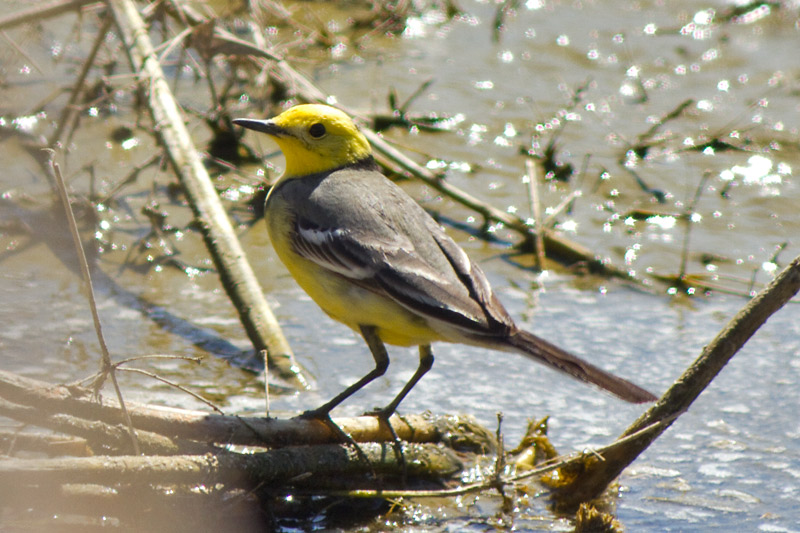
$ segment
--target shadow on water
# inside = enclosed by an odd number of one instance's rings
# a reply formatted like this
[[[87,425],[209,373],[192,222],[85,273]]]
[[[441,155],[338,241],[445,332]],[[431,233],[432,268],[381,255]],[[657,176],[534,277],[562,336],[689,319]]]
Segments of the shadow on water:
[[[95,246],[83,244],[91,270],[93,287],[96,293],[111,298],[122,307],[139,312],[163,330],[186,340],[195,346],[243,370],[257,374],[264,371],[263,360],[252,350],[243,350],[210,329],[201,327],[175,314],[162,306],[153,304],[135,293],[121,286],[98,265],[98,254]],[[30,209],[19,206],[14,200],[0,198],[0,206],[28,236],[27,242],[13,249],[0,253],[0,265],[12,256],[23,253],[37,244],[44,244],[65,268],[79,280],[81,276],[73,243],[62,207],[58,202],[47,207]],[[92,209],[83,209],[85,216],[94,216]]]

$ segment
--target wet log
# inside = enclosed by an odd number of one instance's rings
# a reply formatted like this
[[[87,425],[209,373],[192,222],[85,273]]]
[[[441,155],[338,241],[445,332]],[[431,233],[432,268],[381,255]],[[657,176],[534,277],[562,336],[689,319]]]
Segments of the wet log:
[[[338,436],[325,424],[319,421],[299,418],[288,419],[227,415],[148,405],[125,401],[134,429],[164,436],[176,442],[186,440],[209,443],[271,447],[338,442]],[[106,398],[93,398],[89,390],[81,387],[52,384],[0,370],[0,398],[11,404],[25,407],[18,419],[25,422],[39,418],[43,421],[57,414],[113,425],[121,424],[123,417],[119,402]],[[398,437],[408,442],[450,442],[454,448],[489,453],[495,450],[494,436],[471,418],[466,416],[418,415],[395,416],[389,419]],[[357,442],[386,442],[392,440],[391,432],[373,416],[337,418],[333,421]],[[68,430],[65,424],[56,428],[60,431]],[[88,436],[77,431],[68,431],[79,436]],[[179,453],[187,453],[187,449],[179,446]],[[17,418],[9,409],[5,415]]]
[[[229,488],[235,487],[251,489],[259,485],[266,485],[275,488],[289,484],[312,485],[317,489],[323,489],[329,481],[340,489],[342,477],[358,477],[370,474],[401,476],[405,473],[413,477],[432,480],[446,479],[461,471],[463,465],[453,452],[435,445],[412,444],[403,446],[404,466],[390,443],[364,443],[359,446],[360,452],[347,445],[299,446],[257,453],[234,453],[221,450],[215,454],[170,456],[106,456],[81,458],[31,459],[8,458],[0,462],[0,486],[79,484],[92,484],[110,486],[133,484],[168,485],[176,484],[214,486],[221,483]]]

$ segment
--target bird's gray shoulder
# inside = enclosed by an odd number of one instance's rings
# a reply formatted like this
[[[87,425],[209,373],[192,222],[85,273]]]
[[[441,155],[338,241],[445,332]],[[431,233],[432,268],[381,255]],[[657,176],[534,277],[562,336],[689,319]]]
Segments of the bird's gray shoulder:
[[[407,193],[379,172],[372,170],[342,169],[330,173],[286,180],[278,185],[278,189],[271,193],[271,198],[279,197],[288,204],[297,218],[321,228],[338,229],[354,232],[369,231],[373,236],[399,234],[419,234],[430,225],[426,219],[430,217]]]
[[[513,327],[513,322],[493,293],[488,281],[481,270],[422,207],[398,186],[377,171],[344,169],[323,175],[290,180],[277,191],[291,207],[295,218],[295,249],[301,254],[337,272],[348,272],[373,289],[387,293],[403,304],[423,314],[455,324],[478,336],[504,333]]]

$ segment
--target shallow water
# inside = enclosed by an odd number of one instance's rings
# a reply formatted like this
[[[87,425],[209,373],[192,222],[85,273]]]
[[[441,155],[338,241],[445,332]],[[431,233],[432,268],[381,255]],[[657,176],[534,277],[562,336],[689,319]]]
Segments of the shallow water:
[[[574,188],[585,193],[559,221],[567,235],[634,274],[653,291],[616,281],[579,278],[558,268],[542,275],[514,266],[504,242],[517,239],[500,226],[493,228],[500,241],[490,245],[459,229],[449,230],[488,274],[513,316],[534,332],[658,393],[664,391],[746,300],[718,292],[689,298],[647,276],[678,273],[684,232],[678,216],[690,205],[703,176],[708,176],[694,211],[688,272],[722,276],[718,283],[748,293],[751,276],[759,287],[797,253],[799,140],[800,117],[796,81],[797,4],[749,10],[736,23],[720,21],[733,4],[684,2],[529,2],[508,16],[498,44],[491,41],[494,4],[463,1],[464,15],[445,23],[434,15],[411,23],[403,38],[374,38],[358,50],[339,48],[307,73],[340,102],[361,112],[384,111],[389,86],[404,99],[427,79],[435,82],[410,108],[454,117],[452,131],[435,134],[395,129],[384,134],[432,165],[449,164],[448,180],[502,208],[529,213],[521,148],[529,148],[535,130],[546,145],[556,120],[568,123],[558,135],[559,158],[584,171],[566,184],[551,182],[543,189],[545,206],[554,206]],[[623,476],[615,516],[631,531],[800,531],[800,427],[795,410],[800,401],[800,307],[789,304],[764,326],[696,402]],[[248,342],[214,274],[192,275],[145,261],[164,252],[161,245],[138,251],[136,243],[150,228],[140,208],[156,197],[179,229],[191,219],[187,209],[167,197],[168,173],[149,169],[124,194],[125,202],[99,214],[109,225],[93,242],[105,249],[96,285],[105,334],[115,357],[159,353],[198,355],[204,362],[158,361],[142,366],[200,391],[232,413],[263,411],[263,384],[252,374],[231,366],[194,345],[201,332],[243,350]],[[71,245],[59,219],[50,213],[49,187],[40,170],[15,136],[4,136],[0,180],[2,218],[16,223],[0,229],[0,340],[2,368],[56,382],[80,378],[95,370],[99,354],[90,317],[72,262]],[[493,428],[500,410],[507,443],[516,443],[529,419],[550,415],[550,437],[561,453],[609,443],[642,411],[512,355],[459,346],[435,346],[436,365],[402,404],[401,411],[466,412]],[[300,362],[318,379],[312,392],[271,397],[272,414],[287,415],[319,405],[369,370],[373,362],[362,342],[343,326],[333,323],[296,287],[271,251],[262,225],[241,229],[242,242]],[[81,166],[93,164],[98,187],[106,191],[154,150],[145,134],[126,150],[106,140],[114,127],[134,124],[129,102],[122,102],[114,114],[84,119],[64,167],[74,190],[86,193],[90,181]],[[57,73],[45,83],[23,58],[6,49],[0,55],[5,85],[0,117],[32,114],[82,55],[69,47],[57,56],[37,58]],[[341,407],[338,414],[357,414],[388,401],[412,374],[418,360],[414,350],[393,349],[390,372]],[[127,398],[198,408],[192,398],[137,375],[120,376]],[[691,98],[687,111],[658,130],[663,137],[642,159],[626,152],[655,121]],[[416,197],[461,225],[479,226],[472,214],[420,186],[407,186]],[[209,267],[200,238],[186,231],[166,237],[186,264]],[[67,42],[68,26],[45,25],[43,33],[19,32],[12,36],[32,49],[50,42]],[[405,527],[484,529],[495,508],[474,506],[475,523],[408,522]],[[168,331],[142,315],[139,297],[186,321]],[[183,79],[180,95],[202,108],[204,88]],[[717,137],[745,150],[688,150]],[[50,132],[51,115],[30,118],[33,135]],[[545,526],[532,520],[516,524],[519,529],[567,529],[563,521]],[[666,199],[662,205],[638,185],[625,166]],[[587,91],[578,105],[567,109],[571,92],[588,80]],[[629,214],[634,209],[653,209],[667,216],[637,220]],[[257,149],[274,151],[269,141],[247,138]],[[139,258],[140,270],[123,267],[129,253]],[[199,123],[191,123],[200,145],[208,135]],[[717,254],[707,265],[699,254]],[[253,184],[255,168],[242,174]]]

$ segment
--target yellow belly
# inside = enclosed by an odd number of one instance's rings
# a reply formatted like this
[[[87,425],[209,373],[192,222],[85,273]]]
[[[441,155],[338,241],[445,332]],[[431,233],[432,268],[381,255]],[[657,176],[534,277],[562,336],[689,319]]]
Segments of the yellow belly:
[[[290,252],[294,257],[287,259],[281,258],[296,281],[315,302],[330,316],[358,332],[361,325],[375,326],[379,336],[383,342],[394,345],[407,346],[425,344],[444,339],[428,325],[424,318],[409,311],[392,300],[357,286],[339,275],[330,273],[313,263]]]
[[[285,212],[279,209],[268,209],[266,213],[268,232],[276,253],[300,286],[328,315],[360,333],[360,326],[375,326],[380,339],[387,344],[403,346],[427,344],[444,339],[441,335],[431,328],[425,318],[409,311],[390,298],[367,290],[356,285],[340,275],[331,272],[300,256],[292,249],[288,238],[291,228]]]

